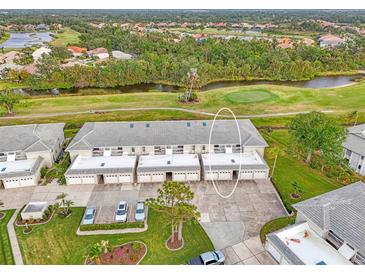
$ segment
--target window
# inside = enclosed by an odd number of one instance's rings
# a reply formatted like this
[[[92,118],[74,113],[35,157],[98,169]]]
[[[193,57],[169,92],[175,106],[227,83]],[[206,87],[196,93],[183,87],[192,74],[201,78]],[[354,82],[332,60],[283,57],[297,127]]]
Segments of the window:
[[[130,128],[134,128],[134,124],[130,124]]]
[[[133,153],[135,153],[135,148],[133,146],[131,149],[132,154]]]
[[[148,122],[146,125],[146,128],[149,128],[150,126],[150,124]]]
[[[187,127],[191,127],[191,123],[189,122],[187,122]]]

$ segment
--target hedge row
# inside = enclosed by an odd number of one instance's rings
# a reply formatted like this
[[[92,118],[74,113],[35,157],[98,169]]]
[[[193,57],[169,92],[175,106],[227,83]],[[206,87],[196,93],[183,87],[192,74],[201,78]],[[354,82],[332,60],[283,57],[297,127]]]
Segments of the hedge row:
[[[128,222],[124,223],[120,223],[102,224],[96,224],[80,225],[80,231],[86,231],[105,230],[125,229],[128,228],[144,228],[144,222]]]

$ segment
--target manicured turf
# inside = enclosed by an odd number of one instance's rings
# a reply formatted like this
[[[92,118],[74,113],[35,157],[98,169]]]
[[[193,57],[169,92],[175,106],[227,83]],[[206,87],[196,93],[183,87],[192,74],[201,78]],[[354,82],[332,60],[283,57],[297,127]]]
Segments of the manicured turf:
[[[53,46],[57,46],[58,47],[62,46],[64,47],[68,45],[70,45],[77,44],[79,41],[79,35],[81,34],[69,28],[66,28],[64,32],[56,34],[56,38],[52,41],[49,43]]]
[[[103,240],[108,240],[113,245],[119,245],[134,240],[139,240],[144,242],[147,246],[148,252],[141,264],[185,264],[187,260],[203,252],[213,249],[213,245],[201,226],[198,224],[185,224],[183,233],[185,242],[185,246],[182,250],[173,252],[169,251],[165,248],[165,242],[170,233],[170,226],[160,214],[150,210],[149,215],[149,227],[147,231],[142,233],[115,235],[85,236],[78,236],[75,234],[84,212],[84,208],[74,208],[71,216],[66,219],[60,219],[56,217],[49,223],[44,225],[35,227],[32,233],[28,235],[24,235],[21,228],[16,229],[19,242],[22,252],[24,260],[26,264],[83,264],[86,256],[91,246]]]
[[[277,161],[274,173],[273,180],[272,180],[280,195],[284,204],[289,211],[293,210],[291,205],[298,202],[324,193],[336,189],[342,185],[333,181],[325,176],[321,173],[308,167],[308,166],[298,160],[287,153],[286,146],[289,141],[289,135],[287,130],[274,130],[271,134],[264,133],[264,136],[271,147],[275,146],[279,146],[281,151]],[[292,182],[296,181],[300,185],[304,192],[299,199],[294,199],[290,196],[293,192]],[[266,159],[272,170],[274,159],[270,153],[266,153]]]
[[[281,217],[276,219],[275,219],[268,222],[261,228],[260,235],[261,242],[264,243],[266,238],[266,235],[272,232],[279,230],[292,223],[293,223],[294,219],[293,217]]]
[[[0,220],[0,265],[9,265],[14,264],[14,261],[12,252],[10,244],[9,237],[7,231],[7,225],[14,212],[14,210],[8,210],[6,211],[0,211],[1,212],[6,214],[4,218]]]
[[[225,100],[229,102],[234,104],[239,103],[254,103],[258,102],[271,101],[278,97],[269,91],[264,89],[254,89],[252,90],[248,90],[238,91],[230,93],[225,94]]]

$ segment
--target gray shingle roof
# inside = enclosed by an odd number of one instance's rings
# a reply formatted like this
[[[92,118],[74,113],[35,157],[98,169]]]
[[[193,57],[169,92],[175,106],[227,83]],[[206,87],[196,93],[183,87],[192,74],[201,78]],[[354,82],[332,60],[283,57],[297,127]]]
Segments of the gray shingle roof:
[[[317,225],[324,230],[331,230],[352,246],[360,251],[360,253],[365,254],[365,184],[361,182],[357,182],[352,184],[310,199],[297,203],[292,206],[299,212],[300,212]]]
[[[63,130],[65,123],[56,123],[54,124],[34,124],[28,125],[6,126],[0,127],[0,152],[17,151],[33,152],[34,151],[43,151],[48,150],[54,146],[57,142],[57,138]]]
[[[343,145],[345,148],[350,150],[363,156],[365,156],[365,133],[364,135],[365,129],[365,124],[360,124],[362,125],[355,126],[348,129],[348,134],[346,139]]]
[[[100,147],[135,146],[166,145],[208,144],[211,125],[213,121],[162,121],[140,122],[107,122],[85,123],[84,125],[72,141],[66,150],[79,150],[90,149],[94,147]],[[239,143],[238,132],[234,120],[217,120],[214,125],[211,144],[235,144]],[[249,146],[267,146],[267,144],[250,120],[238,120],[241,134],[242,144]]]

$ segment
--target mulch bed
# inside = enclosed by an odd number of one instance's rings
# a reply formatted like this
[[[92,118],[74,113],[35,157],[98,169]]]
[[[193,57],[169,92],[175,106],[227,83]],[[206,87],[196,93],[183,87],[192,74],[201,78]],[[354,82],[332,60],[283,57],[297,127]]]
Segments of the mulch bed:
[[[133,243],[128,243],[121,246],[116,247],[110,252],[101,255],[99,261],[92,261],[88,259],[85,264],[92,265],[98,265],[96,264],[105,265],[134,265],[138,264],[145,254],[146,252],[146,246],[140,242],[138,250],[133,248]]]
[[[5,213],[0,212],[0,220],[4,218],[5,217]]]
[[[178,232],[175,232],[173,238],[174,236],[174,240],[172,243],[171,238],[171,236],[169,239],[166,244],[167,244],[167,247],[172,250],[181,248],[183,244],[183,242],[181,239],[179,242],[178,237]]]

